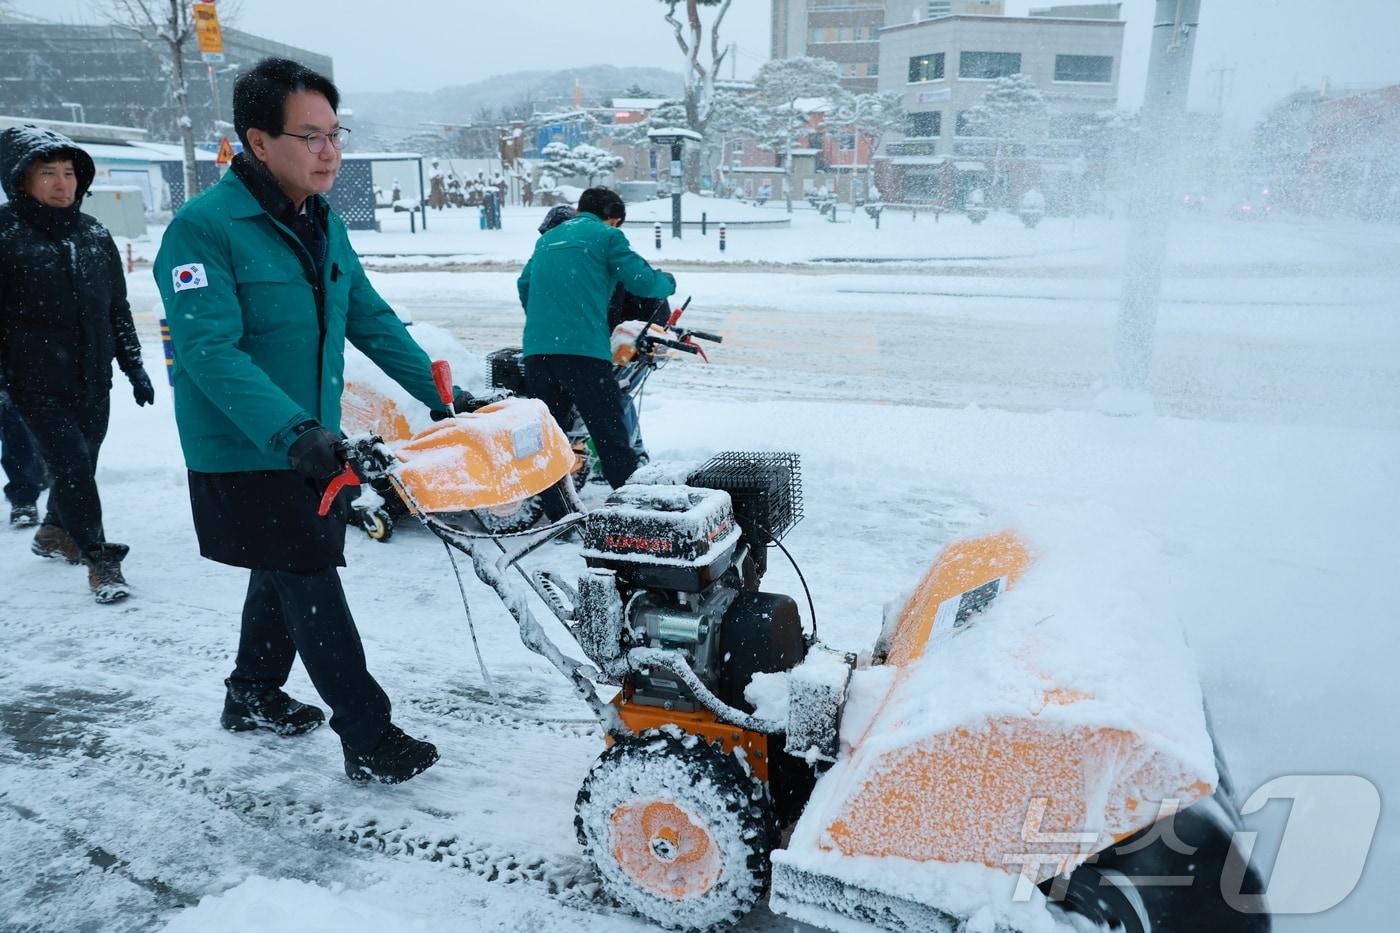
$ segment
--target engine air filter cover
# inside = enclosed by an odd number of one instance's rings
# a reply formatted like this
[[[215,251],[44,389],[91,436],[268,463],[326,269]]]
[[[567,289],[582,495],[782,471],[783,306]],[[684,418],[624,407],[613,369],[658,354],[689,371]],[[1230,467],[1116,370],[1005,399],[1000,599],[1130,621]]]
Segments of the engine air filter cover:
[[[617,561],[684,566],[705,566],[733,550],[740,536],[728,493],[718,490],[677,486],[624,485],[611,494],[601,507],[588,514],[584,527],[584,544],[582,555],[591,565],[607,565]]]

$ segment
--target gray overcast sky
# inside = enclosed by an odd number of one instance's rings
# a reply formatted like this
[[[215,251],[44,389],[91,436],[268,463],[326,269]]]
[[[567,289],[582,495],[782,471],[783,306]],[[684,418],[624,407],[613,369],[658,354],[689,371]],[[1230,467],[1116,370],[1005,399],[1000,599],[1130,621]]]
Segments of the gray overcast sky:
[[[243,0],[239,26],[246,31],[332,55],[338,83],[346,90],[429,90],[515,70],[556,69],[600,63],[654,65],[680,71],[680,57],[658,0],[393,0]],[[1395,0],[1203,0],[1202,26],[1196,51],[1192,106],[1213,109],[1221,76],[1211,69],[1234,68],[1226,77],[1226,110],[1236,123],[1251,123],[1265,106],[1297,86],[1315,86],[1325,75],[1335,84],[1400,83],[1400,3]],[[748,77],[769,55],[770,0],[734,0],[722,36],[738,43],[737,74]],[[1124,17],[1127,21],[1120,103],[1136,107],[1145,73],[1153,0],[1124,0]],[[101,0],[12,0],[16,11],[66,21],[92,21]],[[1019,14],[1051,0],[1008,0],[1008,13]]]

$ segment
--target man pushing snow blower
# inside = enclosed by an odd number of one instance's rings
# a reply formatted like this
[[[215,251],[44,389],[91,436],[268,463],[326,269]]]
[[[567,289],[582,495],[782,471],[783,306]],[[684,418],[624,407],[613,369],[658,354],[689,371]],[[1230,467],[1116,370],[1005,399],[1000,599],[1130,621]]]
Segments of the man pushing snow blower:
[[[320,696],[331,706],[331,725],[342,741],[346,773],[353,781],[403,782],[431,766],[439,757],[434,745],[408,736],[391,721],[389,700],[367,669],[363,649],[340,582],[347,509],[342,501],[329,518],[316,514],[323,489],[345,463],[339,434],[345,341],[349,340],[425,406],[442,409],[427,357],[371,285],[350,245],[345,224],[323,199],[335,181],[347,131],[337,120],[338,91],[328,79],[288,60],[266,59],[238,78],[234,90],[234,121],[244,149],[218,184],[186,205],[171,222],[153,268],[175,349],[172,373],[176,416],[188,472],[193,519],[203,557],[251,570],[236,664],[229,678],[221,724],[231,732],[266,730],[285,737],[310,732],[324,721],[321,709],[292,700],[282,689],[298,654]]]

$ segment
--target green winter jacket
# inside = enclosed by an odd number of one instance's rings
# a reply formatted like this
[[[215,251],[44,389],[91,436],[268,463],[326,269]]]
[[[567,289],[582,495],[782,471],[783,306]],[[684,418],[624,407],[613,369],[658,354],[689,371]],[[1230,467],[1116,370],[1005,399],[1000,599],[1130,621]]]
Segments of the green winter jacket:
[[[566,354],[612,360],[607,312],[610,297],[619,283],[629,293],[646,298],[663,298],[675,293],[675,280],[671,275],[654,269],[631,248],[622,230],[607,225],[593,213],[584,212],[542,234],[516,285],[526,317],[523,338],[523,355]]]
[[[153,269],[174,346],[173,385],[175,414],[188,469],[214,473],[286,469],[292,428],[312,418],[333,432],[339,429],[346,338],[426,406],[442,408],[431,377],[430,360],[367,279],[339,215],[329,211],[327,254],[320,282],[324,295],[324,334],[318,322],[318,300],[301,258],[311,259],[293,233],[264,210],[232,170],[215,186],[190,201],[177,213],[164,236]]]

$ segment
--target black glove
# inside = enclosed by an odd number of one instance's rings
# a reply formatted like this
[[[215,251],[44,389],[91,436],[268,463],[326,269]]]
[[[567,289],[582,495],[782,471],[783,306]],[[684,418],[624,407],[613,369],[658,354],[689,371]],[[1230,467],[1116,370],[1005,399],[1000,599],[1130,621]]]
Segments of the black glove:
[[[296,428],[297,436],[288,450],[288,459],[290,467],[316,482],[324,484],[343,471],[345,457],[339,447],[339,437],[315,422],[306,422]]]
[[[488,403],[475,397],[460,387],[454,385],[453,400],[453,408],[456,413],[472,412]],[[433,421],[439,421],[451,417],[446,410],[433,410],[430,414]]]
[[[143,367],[139,366],[125,372],[131,384],[134,398],[139,406],[151,405],[154,401],[155,395],[152,383]]]

